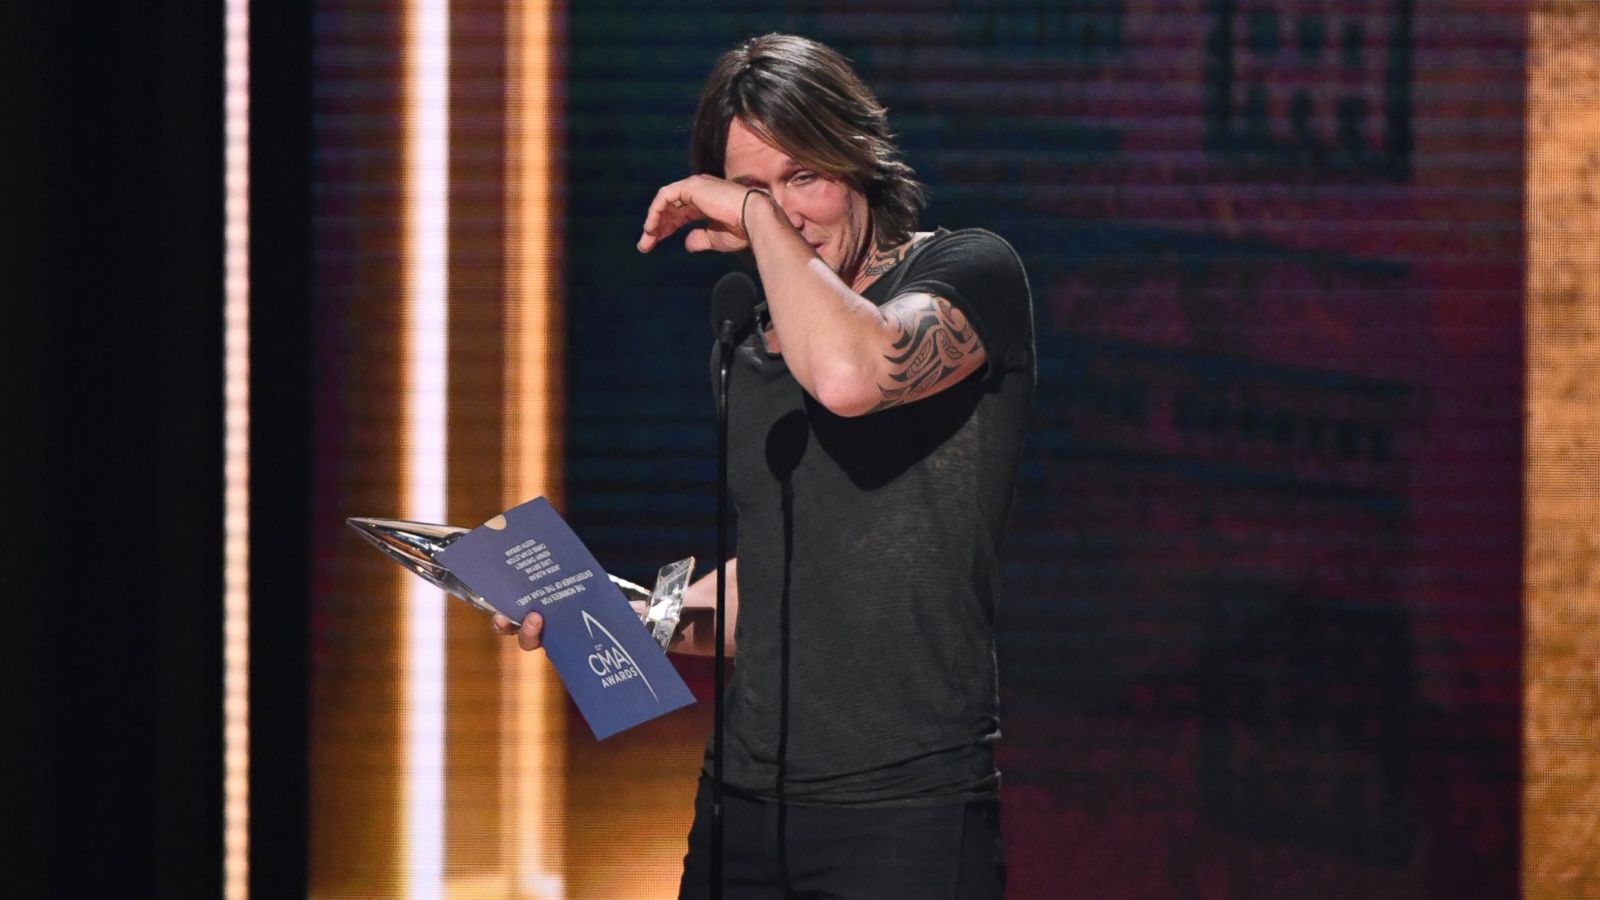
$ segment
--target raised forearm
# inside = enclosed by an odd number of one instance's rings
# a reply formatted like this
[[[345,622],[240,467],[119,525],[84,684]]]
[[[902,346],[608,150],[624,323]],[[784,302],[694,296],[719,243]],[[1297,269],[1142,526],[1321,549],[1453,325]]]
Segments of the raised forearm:
[[[778,345],[793,378],[813,398],[836,415],[857,416],[914,401],[947,388],[978,369],[985,360],[983,349],[964,315],[945,298],[917,292],[901,294],[880,308],[857,293],[874,273],[869,260],[819,257],[819,247],[828,255],[868,252],[857,238],[869,225],[866,210],[847,216],[837,230],[824,229],[808,239],[766,189],[701,174],[661,187],[649,208],[637,247],[648,253],[666,237],[695,222],[705,223],[685,236],[687,250],[732,252],[749,249],[756,259]],[[790,180],[789,191],[802,191],[819,182],[807,172],[805,186]],[[847,284],[837,272],[856,273],[865,280]],[[902,257],[889,256],[889,267]]]
[[[877,308],[846,285],[789,222],[784,213],[765,192],[749,192],[743,208],[743,224],[748,235],[784,359],[793,377],[807,393],[834,412],[863,412],[874,397],[861,391],[864,385],[870,387],[890,336],[884,319]]]

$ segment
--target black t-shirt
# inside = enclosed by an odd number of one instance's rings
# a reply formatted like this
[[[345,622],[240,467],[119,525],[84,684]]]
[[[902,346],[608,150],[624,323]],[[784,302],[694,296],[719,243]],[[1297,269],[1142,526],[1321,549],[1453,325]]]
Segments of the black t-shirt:
[[[863,294],[878,306],[908,291],[944,297],[970,319],[985,349],[987,365],[959,384],[914,403],[856,418],[836,417],[803,392],[780,357],[770,357],[754,333],[739,345],[730,379],[730,488],[738,513],[738,586],[737,655],[727,706],[725,784],[736,792],[806,804],[915,804],[995,797],[999,783],[991,749],[999,731],[993,627],[999,584],[998,546],[1009,510],[1036,377],[1030,291],[1020,261],[1008,243],[984,230],[935,233]]]

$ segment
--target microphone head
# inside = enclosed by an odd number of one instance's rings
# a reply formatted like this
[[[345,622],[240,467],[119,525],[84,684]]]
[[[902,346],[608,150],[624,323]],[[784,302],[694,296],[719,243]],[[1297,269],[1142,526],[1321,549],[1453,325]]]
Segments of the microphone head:
[[[721,340],[725,334],[735,336],[741,333],[753,322],[755,309],[759,298],[758,289],[753,279],[743,271],[734,271],[723,276],[716,284],[712,293],[712,328],[714,336]]]

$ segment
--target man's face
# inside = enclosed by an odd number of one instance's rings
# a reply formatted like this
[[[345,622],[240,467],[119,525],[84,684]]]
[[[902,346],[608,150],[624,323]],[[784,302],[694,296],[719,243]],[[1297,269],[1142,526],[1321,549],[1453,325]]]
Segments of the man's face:
[[[785,152],[765,142],[736,117],[730,124],[725,153],[725,178],[745,186],[767,190],[786,214],[790,222],[830,269],[848,281],[856,274],[845,267],[857,267],[865,257],[866,227],[868,220],[868,205],[863,195],[842,182],[829,179],[795,161]]]

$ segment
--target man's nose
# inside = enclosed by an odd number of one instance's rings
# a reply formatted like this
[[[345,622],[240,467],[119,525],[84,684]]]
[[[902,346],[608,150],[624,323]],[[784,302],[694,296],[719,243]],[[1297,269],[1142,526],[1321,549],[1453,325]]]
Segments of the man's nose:
[[[772,188],[771,195],[773,200],[784,214],[793,228],[797,231],[802,231],[805,221],[804,217],[791,210],[786,201],[785,192],[782,187]]]

